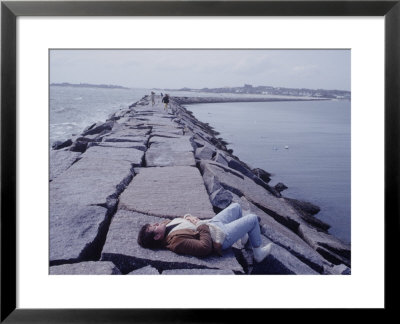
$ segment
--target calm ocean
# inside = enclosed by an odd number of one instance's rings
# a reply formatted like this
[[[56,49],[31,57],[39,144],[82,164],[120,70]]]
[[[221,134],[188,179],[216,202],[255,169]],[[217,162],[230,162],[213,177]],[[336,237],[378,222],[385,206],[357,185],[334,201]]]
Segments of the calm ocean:
[[[331,225],[330,232],[347,243],[351,243],[350,190],[350,152],[351,146],[350,135],[350,101],[326,101],[312,102],[307,102],[228,103],[187,105],[187,108],[201,121],[209,123],[229,143],[228,147],[234,150],[233,154],[254,168],[261,168],[273,174],[270,184],[274,185],[280,181],[290,188],[282,192],[285,196],[308,201],[319,206],[321,210],[317,217]]]

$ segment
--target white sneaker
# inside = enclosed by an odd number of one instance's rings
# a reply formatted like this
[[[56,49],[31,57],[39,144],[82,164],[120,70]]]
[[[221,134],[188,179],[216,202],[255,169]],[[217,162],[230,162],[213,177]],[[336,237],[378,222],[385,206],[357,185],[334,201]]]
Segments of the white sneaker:
[[[261,262],[270,254],[272,246],[273,243],[270,243],[263,247],[254,248],[253,246],[253,252],[255,261],[259,263],[260,262]]]

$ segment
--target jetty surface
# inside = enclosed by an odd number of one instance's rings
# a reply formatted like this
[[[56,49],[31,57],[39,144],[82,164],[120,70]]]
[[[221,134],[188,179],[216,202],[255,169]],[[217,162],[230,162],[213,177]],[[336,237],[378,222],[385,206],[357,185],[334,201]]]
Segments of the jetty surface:
[[[49,190],[50,194],[50,251],[49,256],[50,274],[152,274],[156,275],[193,274],[228,275],[251,274],[351,274],[351,247],[328,233],[329,225],[316,218],[319,208],[311,203],[287,198],[282,194],[283,184],[273,187],[269,185],[270,174],[264,170],[251,168],[228,150],[226,143],[210,126],[198,120],[182,105],[188,103],[214,102],[206,98],[172,97],[166,113],[159,95],[153,107],[148,95],[127,108],[117,111],[105,121],[88,126],[81,134],[63,142],[56,142],[50,152]],[[189,213],[201,219],[209,219],[233,202],[237,202],[242,206],[244,214],[253,213],[259,216],[264,244],[271,242],[275,243],[269,256],[262,263],[253,263],[251,246],[235,245],[221,256],[215,255],[203,258],[175,254],[167,250],[151,250],[140,247],[137,242],[138,231],[145,224],[179,217]]]

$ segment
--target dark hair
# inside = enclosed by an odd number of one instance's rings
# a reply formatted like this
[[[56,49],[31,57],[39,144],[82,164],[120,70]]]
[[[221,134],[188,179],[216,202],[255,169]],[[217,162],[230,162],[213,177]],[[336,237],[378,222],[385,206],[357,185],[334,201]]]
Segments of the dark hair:
[[[152,231],[148,231],[150,224],[145,224],[140,230],[138,235],[138,239],[137,240],[138,244],[144,248],[149,248],[151,249],[160,248],[162,244],[161,240],[156,240],[154,239],[155,233]]]

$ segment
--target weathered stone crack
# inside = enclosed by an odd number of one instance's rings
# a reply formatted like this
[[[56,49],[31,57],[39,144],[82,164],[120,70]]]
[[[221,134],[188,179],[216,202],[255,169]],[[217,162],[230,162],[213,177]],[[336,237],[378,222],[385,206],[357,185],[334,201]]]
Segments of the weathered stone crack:
[[[155,268],[160,272],[167,270],[180,269],[217,269],[219,268],[205,266],[184,262],[172,262],[160,261],[152,260],[123,255],[103,253],[102,258],[103,261],[111,261],[117,266],[121,273],[126,274],[134,270],[139,269],[145,266],[150,265]]]
[[[106,219],[104,221],[99,227],[97,236],[95,240],[83,250],[80,256],[83,260],[100,260],[101,256],[101,252],[105,243],[107,235],[112,219],[115,214],[117,210],[119,197],[122,193],[127,187],[134,178],[135,174],[134,168],[138,166],[133,163],[130,170],[130,174],[123,179],[116,187],[116,192],[111,195],[107,198],[107,202],[105,206],[104,206],[108,211],[106,215]]]
[[[294,232],[294,233],[298,235],[298,228],[300,224],[297,222],[289,218],[286,218],[279,214],[253,201],[252,203],[260,209],[272,217],[279,223],[283,225]]]

